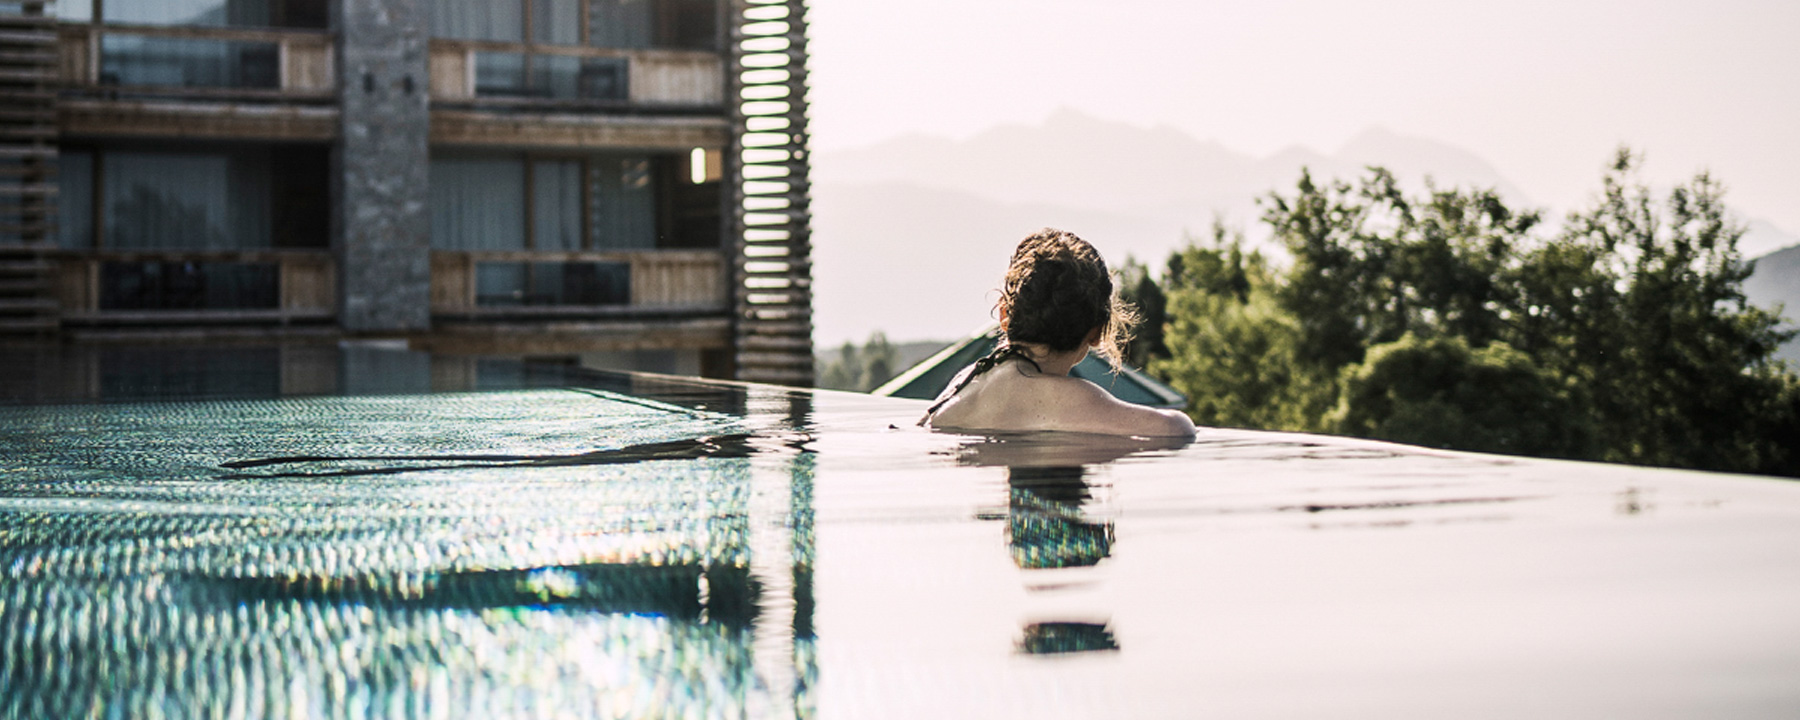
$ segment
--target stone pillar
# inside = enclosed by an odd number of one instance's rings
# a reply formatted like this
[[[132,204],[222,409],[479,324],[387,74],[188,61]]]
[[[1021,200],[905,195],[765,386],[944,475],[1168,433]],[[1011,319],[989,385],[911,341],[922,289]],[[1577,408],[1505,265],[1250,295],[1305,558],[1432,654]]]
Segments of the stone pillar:
[[[340,326],[350,333],[386,333],[427,330],[430,323],[430,231],[427,199],[429,110],[428,105],[428,0],[338,0],[333,3],[338,40],[337,68],[341,134],[333,153],[334,199],[333,247],[339,268]]]

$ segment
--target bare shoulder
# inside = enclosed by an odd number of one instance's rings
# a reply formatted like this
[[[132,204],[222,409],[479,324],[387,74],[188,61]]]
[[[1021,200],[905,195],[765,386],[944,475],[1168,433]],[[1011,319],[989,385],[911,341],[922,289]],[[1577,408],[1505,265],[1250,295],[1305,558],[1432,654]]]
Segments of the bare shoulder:
[[[1195,426],[1186,415],[1174,410],[1165,410],[1128,403],[1120,400],[1093,382],[1077,378],[1067,378],[1066,382],[1058,382],[1061,400],[1070,411],[1066,416],[1070,424],[1069,430],[1119,435],[1131,435],[1151,437],[1195,437]]]
[[[1182,413],[1145,407],[1120,401],[1098,385],[1083,379],[1063,376],[1053,377],[996,372],[975,379],[965,390],[947,398],[941,407],[920,422],[939,429],[1025,431],[1048,430],[1114,435],[1193,438],[1194,424]]]

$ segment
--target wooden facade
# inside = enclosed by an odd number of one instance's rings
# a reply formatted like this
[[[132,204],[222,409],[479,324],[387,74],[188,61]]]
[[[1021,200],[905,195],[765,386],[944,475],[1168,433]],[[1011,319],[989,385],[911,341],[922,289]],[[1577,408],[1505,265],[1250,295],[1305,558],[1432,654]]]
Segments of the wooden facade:
[[[59,230],[0,243],[0,291],[21,290],[54,319],[33,321],[34,334],[68,341],[226,337],[252,327],[271,337],[387,337],[436,351],[515,355],[554,355],[599,350],[693,350],[711,375],[810,384],[810,267],[806,250],[803,3],[766,0],[656,0],[684,35],[672,46],[607,47],[590,40],[584,1],[579,43],[534,41],[531,2],[522,3],[526,32],[510,41],[430,36],[425,75],[380,88],[345,64],[339,32],[322,24],[262,27],[146,22],[141,14],[55,18],[54,3],[25,3],[39,14],[13,23],[37,29],[45,90],[21,90],[44,100],[45,131],[38,166],[63,165],[65,176],[39,186],[69,188]],[[346,122],[343,92],[424,92],[430,107],[424,135],[431,156],[513,158],[530,194],[541,163],[567,158],[584,163],[560,213],[576,220],[578,240],[540,247],[545,195],[525,198],[523,240],[467,248],[433,245],[428,257],[430,329],[352,332],[339,326],[347,229],[322,221],[318,205],[339,166],[329,155],[342,145]],[[133,163],[171,148],[194,148],[207,157],[168,161],[169,172],[209,162],[234,185],[245,164],[273,197],[265,218],[239,221],[236,209],[173,207],[120,216]],[[615,192],[586,158],[649,158],[655,235],[613,247],[596,192]],[[517,301],[479,290],[485,268],[596,267],[618,286],[599,302],[578,294]],[[199,211],[216,226],[252,228],[259,240],[182,239],[174,230],[122,231],[122,226],[179,223]],[[181,284],[204,282],[210,273],[239,283],[274,283],[224,301]],[[522,62],[517,88],[494,91],[488,64]],[[532,85],[552,69],[579,68],[573,93]],[[781,68],[743,58],[766,50],[768,37],[782,38]],[[212,47],[246,66],[198,67]],[[106,11],[152,0],[105,0]],[[234,198],[230,187],[207,191]],[[317,0],[348,4],[384,0]],[[57,211],[38,212],[40,225]]]

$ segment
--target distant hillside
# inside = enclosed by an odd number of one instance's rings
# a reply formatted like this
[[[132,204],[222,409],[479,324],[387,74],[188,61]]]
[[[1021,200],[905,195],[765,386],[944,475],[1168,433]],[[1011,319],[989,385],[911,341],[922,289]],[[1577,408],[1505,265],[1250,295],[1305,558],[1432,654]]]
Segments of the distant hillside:
[[[814,262],[816,343],[822,348],[834,347],[846,340],[862,343],[872,331],[881,330],[894,342],[933,338],[961,338],[994,321],[990,313],[1013,246],[1028,233],[1046,225],[1072,230],[1099,243],[1110,257],[1122,258],[1127,252],[1158,260],[1181,240],[1182,225],[1157,219],[1039,204],[1011,205],[960,192],[895,183],[874,184],[819,184],[813,191]]]
[[[897,341],[962,335],[986,323],[1011,246],[1028,232],[1047,225],[1070,230],[1095,242],[1115,265],[1129,255],[1155,265],[1180,244],[1185,232],[1204,235],[1217,215],[1246,230],[1254,242],[1261,232],[1255,198],[1292,185],[1304,165],[1320,177],[1357,177],[1365,164],[1384,163],[1412,183],[1432,174],[1441,184],[1498,187],[1510,197],[1523,198],[1511,184],[1475,155],[1440,143],[1373,130],[1361,134],[1334,156],[1296,147],[1260,160],[1166,127],[1146,128],[1101,120],[1065,109],[1036,126],[1002,126],[962,140],[910,135],[863,148],[819,152],[814,156],[813,185],[816,338],[822,347],[864,339],[876,329]]]
[[[891,343],[895,353],[897,369],[906,369],[932,356],[955,342],[961,341],[961,337],[956,340],[930,340],[895,343]],[[816,361],[820,363],[830,362],[841,357],[843,342],[835,345],[816,347],[814,351]],[[866,341],[849,343],[861,349]]]
[[[1065,108],[1051,115],[1041,126],[1003,125],[962,140],[910,135],[863,148],[817,153],[812,177],[819,184],[897,182],[962,192],[1006,203],[1038,203],[1108,211],[1165,212],[1179,208],[1209,223],[1213,210],[1248,210],[1251,200],[1274,188],[1292,185],[1301,166],[1311,167],[1317,177],[1355,177],[1369,164],[1382,164],[1411,182],[1430,175],[1444,185],[1496,187],[1511,200],[1529,205],[1523,193],[1477,155],[1446,144],[1400,135],[1377,128],[1361,133],[1332,155],[1297,146],[1260,160],[1166,126],[1147,128],[1098,119]]]
[[[1782,304],[1790,327],[1800,326],[1800,245],[1795,245],[1757,258],[1755,272],[1744,284],[1745,293],[1753,304],[1770,309]],[[1800,370],[1800,338],[1784,345],[1777,355],[1789,362],[1792,367]]]
[[[1800,237],[1785,232],[1768,221],[1757,218],[1750,218],[1746,223],[1746,234],[1739,240],[1738,248],[1743,257],[1754,258],[1766,255],[1779,250],[1800,244]],[[1800,312],[1800,307],[1791,306]]]
[[[1244,231],[1253,244],[1267,237],[1256,200],[1275,190],[1288,193],[1304,165],[1318,178],[1355,179],[1367,165],[1383,165],[1416,190],[1428,175],[1440,186],[1495,188],[1515,207],[1536,207],[1532,200],[1477,155],[1444,143],[1370,128],[1330,154],[1296,146],[1263,158],[1250,157],[1167,126],[1144,128],[1063,110],[1036,126],[1004,125],[961,140],[913,135],[859,148],[816,152],[813,170],[815,339],[821,348],[865,340],[871,331],[884,331],[893,342],[962,336],[989,322],[994,295],[1014,243],[1029,232],[1045,225],[1070,230],[1094,242],[1114,265],[1131,256],[1154,266],[1181,244],[1185,233],[1204,235],[1217,215]],[[1767,222],[1752,218],[1740,248],[1749,257],[1800,242]],[[1793,314],[1800,314],[1800,301],[1788,301]]]

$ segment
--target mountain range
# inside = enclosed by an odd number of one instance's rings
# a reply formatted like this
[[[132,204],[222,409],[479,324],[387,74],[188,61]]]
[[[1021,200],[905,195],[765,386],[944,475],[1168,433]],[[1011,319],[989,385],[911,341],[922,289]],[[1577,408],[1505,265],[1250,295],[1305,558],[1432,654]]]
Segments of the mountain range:
[[[1768,308],[1781,307],[1791,329],[1800,319],[1800,244],[1762,256],[1756,260],[1755,272],[1743,285],[1745,293],[1753,304]],[[1800,372],[1800,337],[1783,345],[1776,354],[1778,358],[1786,360],[1791,368]]]
[[[1300,168],[1309,167],[1316,177],[1355,177],[1369,164],[1382,164],[1404,179],[1417,181],[1428,174],[1456,184],[1496,188],[1510,200],[1529,205],[1529,198],[1480,157],[1449,145],[1399,135],[1377,128],[1364,131],[1331,156],[1297,145],[1260,159],[1166,126],[1144,128],[1103,120],[1065,109],[1051,114],[1041,125],[1001,125],[962,140],[911,135],[860,148],[820,154],[815,160],[814,182],[823,185],[897,182],[966,193],[1004,203],[1053,205],[1188,218],[1198,211],[1209,224],[1212,213],[1248,210],[1254,198],[1275,188],[1293,186]]]
[[[992,321],[990,311],[1013,244],[1029,232],[1045,225],[1070,230],[1093,242],[1114,265],[1131,256],[1155,267],[1188,236],[1206,234],[1215,218],[1244,231],[1251,243],[1263,242],[1268,232],[1258,220],[1257,199],[1277,190],[1289,195],[1304,166],[1316,179],[1360,177],[1368,165],[1384,165],[1411,189],[1423,189],[1427,176],[1438,186],[1493,188],[1514,207],[1540,206],[1477,154],[1434,140],[1369,128],[1329,155],[1297,145],[1258,159],[1167,126],[1144,128],[1061,109],[1037,125],[1003,125],[960,139],[908,134],[869,146],[815,152],[813,162],[815,338],[821,348],[863,338],[879,329],[895,340],[951,339]],[[1747,257],[1800,243],[1799,238],[1752,217],[1740,246]],[[1800,313],[1800,299],[1786,302]]]

